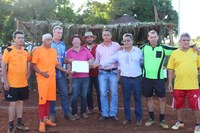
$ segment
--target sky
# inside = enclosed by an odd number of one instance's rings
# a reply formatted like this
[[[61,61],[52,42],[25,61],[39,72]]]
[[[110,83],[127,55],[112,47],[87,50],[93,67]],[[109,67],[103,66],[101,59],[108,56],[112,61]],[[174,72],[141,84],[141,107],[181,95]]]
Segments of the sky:
[[[186,32],[190,34],[192,38],[197,38],[195,37],[200,36],[200,19],[199,15],[200,11],[199,4],[200,6],[200,0],[172,0],[172,4],[174,8],[180,15],[179,14],[180,30],[179,34]],[[86,3],[87,0],[78,0],[80,1],[75,3],[74,0],[70,0],[73,4],[74,2],[74,10],[77,10],[81,5]],[[109,0],[95,0],[101,2],[105,3]]]

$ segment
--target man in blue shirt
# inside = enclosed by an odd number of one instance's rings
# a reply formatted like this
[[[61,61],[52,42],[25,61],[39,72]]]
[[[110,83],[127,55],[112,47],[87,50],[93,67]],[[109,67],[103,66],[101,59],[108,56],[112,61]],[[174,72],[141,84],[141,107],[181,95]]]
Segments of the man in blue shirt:
[[[131,117],[131,111],[130,104],[131,96],[133,93],[135,106],[136,121],[136,125],[139,126],[142,124],[141,119],[142,119],[142,115],[141,88],[141,78],[142,72],[141,65],[143,62],[143,56],[142,51],[138,48],[133,46],[133,39],[132,34],[127,33],[123,35],[123,39],[124,47],[126,47],[122,50],[120,50],[115,54],[109,58],[106,59],[98,64],[94,64],[93,67],[100,65],[104,67],[109,65],[112,63],[117,62],[119,63],[121,72],[120,72],[122,88],[123,92],[124,104],[124,108],[125,122],[124,120],[123,124],[130,124],[132,118]]]
[[[65,73],[57,69],[56,70],[56,85],[61,97],[61,103],[62,109],[64,113],[64,117],[67,119],[72,120],[76,120],[76,118],[72,115],[69,107],[70,107],[68,96],[68,90],[67,81]],[[55,26],[53,29],[53,35],[52,48],[54,48],[57,52],[57,59],[61,66],[63,67],[64,65],[65,53],[66,49],[66,45],[61,40],[63,32],[63,28],[60,26]],[[50,105],[50,118],[54,123],[55,121],[55,117],[56,113],[55,102],[51,102]]]

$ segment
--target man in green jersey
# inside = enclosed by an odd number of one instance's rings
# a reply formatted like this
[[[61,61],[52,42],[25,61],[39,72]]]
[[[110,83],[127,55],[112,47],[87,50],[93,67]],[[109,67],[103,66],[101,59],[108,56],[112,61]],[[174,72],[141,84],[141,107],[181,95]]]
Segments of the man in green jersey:
[[[159,38],[157,33],[154,29],[148,32],[147,40],[148,38],[149,43],[145,44],[140,48],[143,52],[144,58],[143,77],[143,82],[142,93],[143,95],[146,99],[147,106],[150,118],[149,119],[144,125],[149,127],[153,125],[154,123],[153,95],[155,94],[158,98],[160,103],[160,117],[159,122],[160,120],[160,126],[165,129],[168,129],[169,127],[166,122],[165,119],[166,102],[165,89],[164,77],[163,70],[162,68],[165,56],[171,54],[173,50],[177,49],[178,48],[171,47],[161,44],[158,43]]]

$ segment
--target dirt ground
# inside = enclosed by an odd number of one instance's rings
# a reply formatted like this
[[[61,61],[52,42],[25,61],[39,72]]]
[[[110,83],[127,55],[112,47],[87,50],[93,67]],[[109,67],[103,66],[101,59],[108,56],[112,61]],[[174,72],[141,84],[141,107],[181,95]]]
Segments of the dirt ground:
[[[148,120],[148,114],[145,101],[143,98],[143,122],[142,126],[138,127],[135,124],[134,107],[134,103],[132,98],[132,123],[129,125],[124,125],[122,124],[124,120],[122,93],[120,85],[119,87],[119,103],[118,116],[120,120],[118,123],[114,122],[110,119],[104,122],[98,122],[100,115],[97,110],[96,102],[95,105],[95,109],[96,113],[89,115],[89,119],[82,119],[75,121],[71,121],[64,119],[63,113],[61,109],[60,100],[59,95],[57,95],[57,103],[56,101],[57,109],[57,114],[56,118],[57,122],[57,127],[48,127],[47,130],[48,133],[145,133],[192,133],[194,129],[195,122],[192,111],[189,109],[185,109],[184,116],[185,127],[177,131],[172,131],[171,129],[165,130],[160,127],[158,121],[159,117],[159,103],[156,97],[154,101],[155,105],[155,114],[156,120],[155,124],[151,127],[145,127],[144,123]],[[29,100],[25,101],[23,118],[26,124],[30,129],[30,133],[38,133],[38,123],[37,92],[31,90]],[[1,100],[0,105],[0,133],[5,133],[7,129],[8,125],[8,114],[7,112],[8,108],[8,104],[5,100]],[[175,110],[171,109],[171,105],[172,95],[167,92],[167,103],[166,120],[171,127],[176,121],[176,117]],[[16,131],[16,133],[20,133],[20,131]],[[96,96],[94,93],[94,99]]]

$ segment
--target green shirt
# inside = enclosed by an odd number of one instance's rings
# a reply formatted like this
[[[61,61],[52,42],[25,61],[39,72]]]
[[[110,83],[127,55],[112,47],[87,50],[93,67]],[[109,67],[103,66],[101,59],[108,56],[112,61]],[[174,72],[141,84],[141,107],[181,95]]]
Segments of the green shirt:
[[[143,75],[144,78],[153,79],[164,79],[163,69],[162,69],[165,56],[171,54],[173,50],[177,49],[178,48],[168,46],[163,44],[159,44],[155,47],[154,48],[148,43],[149,44],[144,44],[141,48],[141,49],[143,52],[144,58]]]

